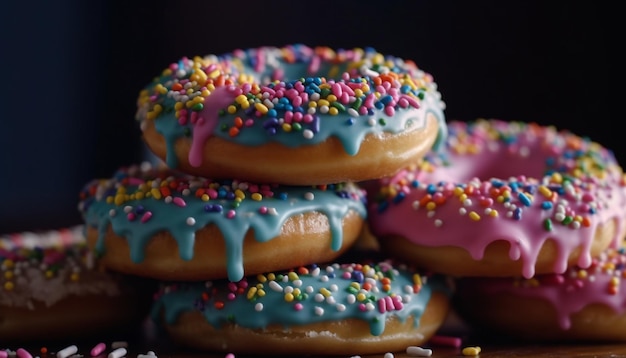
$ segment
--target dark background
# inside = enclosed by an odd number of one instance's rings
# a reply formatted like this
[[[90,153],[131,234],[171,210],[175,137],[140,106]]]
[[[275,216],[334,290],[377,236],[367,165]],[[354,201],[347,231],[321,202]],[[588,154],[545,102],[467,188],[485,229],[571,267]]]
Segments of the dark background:
[[[626,164],[626,152],[616,128],[622,117],[613,117],[618,88],[616,61],[610,61],[624,41],[613,20],[617,7],[595,2],[545,1],[335,1],[315,3],[310,1],[122,1],[34,0],[4,2],[0,12],[2,74],[0,148],[0,234],[26,230],[51,229],[81,223],[77,208],[79,188],[94,177],[109,177],[117,167],[138,162],[144,157],[139,131],[133,117],[138,91],[168,65],[183,56],[226,53],[238,48],[297,43],[347,48],[372,46],[380,52],[414,60],[421,68],[434,76],[446,105],[446,119],[467,120],[483,117],[528,121],[564,128],[588,137],[614,150],[620,162]]]

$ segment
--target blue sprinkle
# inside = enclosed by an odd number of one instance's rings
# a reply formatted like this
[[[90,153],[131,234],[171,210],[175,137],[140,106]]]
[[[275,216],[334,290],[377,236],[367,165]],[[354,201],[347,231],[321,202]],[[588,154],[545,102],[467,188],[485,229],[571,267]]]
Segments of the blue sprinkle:
[[[386,201],[382,201],[384,202],[380,202],[378,206],[377,211],[380,213],[384,212],[388,207],[388,202]]]
[[[518,208],[515,209],[513,213],[513,218],[516,220],[521,220],[522,216],[522,209],[518,207]]]
[[[402,201],[406,196],[407,195],[403,192],[400,192],[394,197],[393,201],[394,203],[398,203]]]
[[[437,187],[433,184],[429,184],[426,189],[427,193],[432,194],[433,194],[437,191]]]
[[[346,124],[351,125],[353,125],[355,123],[355,119],[353,118],[349,118],[346,120]]]
[[[522,203],[523,204],[528,207],[529,206],[531,205],[531,201],[529,197],[526,194],[522,192],[518,193],[518,198]]]
[[[415,188],[419,187],[419,182],[418,180],[414,180],[411,182],[411,186]]]
[[[352,274],[352,278],[353,280],[359,282],[357,283],[362,283],[364,280],[364,276],[362,272],[360,271],[354,271]]]
[[[545,210],[548,210],[553,208],[553,203],[549,201],[545,201],[541,203],[541,208]]]

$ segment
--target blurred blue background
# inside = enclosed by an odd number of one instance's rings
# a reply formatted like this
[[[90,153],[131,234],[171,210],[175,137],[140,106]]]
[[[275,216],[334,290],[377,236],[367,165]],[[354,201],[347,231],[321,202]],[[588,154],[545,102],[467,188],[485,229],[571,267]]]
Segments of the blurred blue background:
[[[447,105],[446,118],[464,120],[487,117],[552,124],[589,137],[614,150],[622,163],[626,162],[626,150],[612,129],[615,102],[611,90],[617,86],[615,63],[609,61],[614,22],[609,20],[616,9],[595,2],[543,1],[337,1],[329,3],[286,1],[121,1],[35,0],[4,2],[0,7],[2,79],[0,146],[0,234],[26,230],[51,229],[81,223],[77,207],[79,189],[94,177],[109,177],[117,167],[134,163],[144,158],[140,133],[133,118],[138,91],[164,68],[179,57],[229,52],[236,48],[297,43],[335,47],[373,47],[382,52],[413,60],[423,69],[433,75]]]

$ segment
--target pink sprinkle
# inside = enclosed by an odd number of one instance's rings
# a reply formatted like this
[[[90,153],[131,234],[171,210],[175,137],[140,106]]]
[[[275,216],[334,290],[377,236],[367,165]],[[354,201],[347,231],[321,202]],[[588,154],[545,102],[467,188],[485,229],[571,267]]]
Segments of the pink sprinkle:
[[[99,355],[105,350],[106,346],[106,344],[104,343],[99,343],[93,347],[90,352],[91,356],[94,357],[98,356]]]
[[[365,312],[367,309],[366,305],[362,303],[361,302],[358,306],[358,309],[363,312]]]
[[[444,346],[453,347],[457,348],[461,346],[462,342],[461,338],[457,337],[445,336],[440,335],[436,335],[432,337],[431,337],[429,341],[429,343],[433,345]]]
[[[176,205],[180,207],[184,207],[186,206],[186,202],[182,198],[178,197],[174,197],[172,202]]]
[[[5,350],[0,350],[0,358],[7,358],[8,356],[8,352]]]
[[[394,116],[395,112],[395,111],[394,107],[390,106],[386,106],[384,112],[385,110],[386,115],[391,117]]]
[[[227,294],[227,299],[231,301],[235,299],[236,297],[237,296],[233,293],[231,292]]]
[[[225,358],[235,358],[235,355],[233,353],[230,353],[226,354]]]
[[[392,300],[390,296],[385,296],[384,299],[385,303],[385,307],[386,311],[393,311],[395,308]]]
[[[415,108],[420,108],[419,102],[414,98],[404,94],[400,96],[402,97],[401,98],[406,100],[409,104]]]
[[[231,291],[235,291],[237,290],[237,286],[236,283],[232,282],[229,282],[227,285],[229,290]]]
[[[232,209],[227,212],[226,217],[230,219],[234,218],[236,215],[236,214],[235,210],[232,210]]]
[[[19,358],[32,358],[32,356],[29,352],[22,348],[18,348],[16,352],[16,356]]]
[[[133,212],[129,212],[127,215],[128,222],[129,221],[133,221],[135,220],[136,216]]]
[[[153,214],[149,211],[148,211],[144,213],[141,219],[141,222],[144,223],[148,221],[149,221]]]
[[[259,213],[262,214],[266,214],[268,212],[268,208],[265,206],[263,206],[259,208]]]
[[[206,191],[206,192],[210,199],[214,199],[217,198],[218,194],[216,190],[211,188]]]
[[[297,303],[294,305],[294,309],[297,311],[301,311],[303,309],[303,305],[301,303]]]
[[[352,275],[348,272],[344,272],[342,275],[342,278],[347,279],[349,279],[351,276]]]
[[[403,304],[400,299],[399,296],[395,296],[393,297],[392,298],[393,308],[397,311],[402,310],[403,308]]]
[[[303,122],[305,123],[309,123],[313,122],[314,117],[310,114],[309,115],[308,113],[303,116]]]
[[[383,298],[379,298],[377,302],[378,306],[378,309],[380,313],[385,313],[386,311],[386,307],[385,300]]]

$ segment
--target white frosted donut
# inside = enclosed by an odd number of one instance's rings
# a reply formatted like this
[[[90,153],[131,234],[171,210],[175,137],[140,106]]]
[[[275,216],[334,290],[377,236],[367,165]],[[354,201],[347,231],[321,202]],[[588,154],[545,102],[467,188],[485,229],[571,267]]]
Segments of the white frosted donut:
[[[141,302],[149,297],[151,285],[143,281],[103,271],[98,267],[86,244],[82,225],[70,228],[37,232],[26,232],[0,236],[0,336],[3,342],[62,339],[115,332],[129,332],[138,328],[146,313]]]
[[[170,336],[177,344],[202,350],[271,355],[279,354],[324,355],[368,354],[400,351],[411,345],[419,345],[428,341],[442,324],[448,311],[451,288],[443,276],[422,274],[406,266],[387,261],[368,263],[353,263],[314,265],[249,277],[237,282],[217,281],[164,284],[155,298],[152,317],[167,330]]]
[[[380,240],[381,248],[390,254],[415,262],[435,271],[460,276],[517,276],[531,277],[536,273],[562,273],[570,265],[589,266],[593,258],[625,235],[626,191],[623,172],[612,152],[589,139],[552,127],[528,123],[480,119],[470,122],[453,121],[448,123],[449,134],[444,150],[430,154],[416,166],[370,184],[369,228]]]
[[[180,59],[168,67],[140,94],[136,119],[140,121],[143,137],[149,148],[169,166],[191,174],[219,179],[237,178],[248,181],[300,185],[312,185],[371,179],[389,175],[420,158],[439,140],[445,136],[444,105],[431,76],[419,69],[413,62],[382,54],[370,49],[333,50],[327,47],[310,48],[301,44],[282,47],[265,47],[237,50],[228,54]]]

